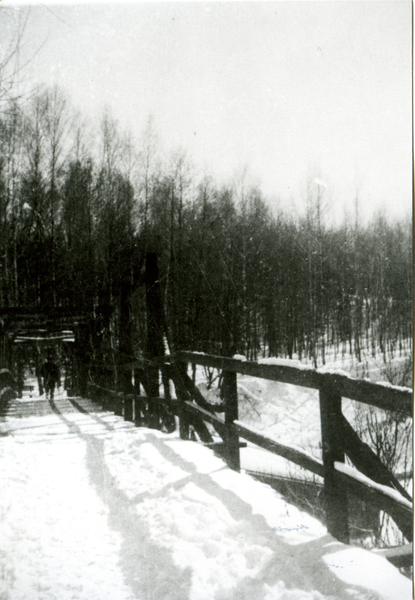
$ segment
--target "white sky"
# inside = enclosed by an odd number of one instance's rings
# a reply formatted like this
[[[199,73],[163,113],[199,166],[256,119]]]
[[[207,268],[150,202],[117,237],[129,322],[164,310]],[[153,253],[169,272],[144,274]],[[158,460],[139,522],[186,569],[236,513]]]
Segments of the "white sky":
[[[123,127],[139,136],[150,114],[166,148],[184,147],[195,164],[211,173],[216,180],[229,179],[247,164],[251,178],[259,182],[267,198],[280,197],[282,206],[288,206],[292,197],[298,202],[306,187],[307,178],[323,180],[327,184],[326,195],[335,212],[342,215],[345,203],[351,210],[355,194],[358,189],[364,216],[379,206],[398,217],[412,210],[412,9],[410,0],[370,1],[350,1],[338,2],[146,2],[59,5],[50,2],[36,3],[31,7],[25,51],[31,53],[46,41],[30,68],[33,79],[62,85],[81,112],[98,117],[106,104]],[[22,8],[22,2],[6,0],[5,4]]]

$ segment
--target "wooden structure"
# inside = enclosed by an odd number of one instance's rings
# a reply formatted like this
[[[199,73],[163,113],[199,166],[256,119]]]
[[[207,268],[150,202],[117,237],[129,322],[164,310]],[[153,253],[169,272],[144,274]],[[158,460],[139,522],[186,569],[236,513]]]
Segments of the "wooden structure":
[[[16,372],[15,356],[17,346],[24,346],[31,345],[37,348],[51,348],[59,344],[70,343],[73,347],[73,360],[79,364],[73,367],[77,374],[77,381],[82,378],[78,375],[83,371],[79,366],[84,364],[85,348],[84,339],[92,317],[90,314],[61,308],[47,307],[41,310],[30,307],[10,307],[0,309],[0,369],[9,369],[12,373]],[[81,388],[86,392],[86,374]],[[36,371],[40,365],[36,363]],[[34,358],[37,362],[37,352]]]
[[[176,354],[151,361],[142,359],[123,367],[138,374],[137,381],[146,381],[145,372],[150,368],[163,374],[163,381],[173,381],[177,398],[171,399],[169,393],[161,397],[152,395],[149,388],[146,396],[142,396],[140,384],[136,386],[135,395],[105,390],[91,383],[88,390],[92,398],[101,400],[105,406],[139,425],[163,427],[163,409],[178,416],[181,439],[191,439],[194,430],[202,442],[211,447],[221,447],[223,455],[232,469],[240,470],[240,438],[278,455],[323,478],[327,527],[330,533],[344,543],[349,543],[348,506],[347,492],[349,491],[391,515],[408,542],[412,542],[413,530],[412,523],[413,505],[411,496],[368,446],[362,442],[342,413],[342,398],[348,398],[408,417],[412,417],[412,394],[411,390],[354,379],[343,374],[321,373],[313,369],[274,364],[260,364],[236,359],[189,352],[177,352]],[[322,460],[317,459],[295,448],[290,448],[238,421],[237,373],[319,390]],[[222,372],[222,403],[218,405],[207,402],[187,373],[189,364],[216,368]],[[397,565],[407,565],[413,547],[409,544],[405,549],[387,553],[386,557]],[[222,440],[221,444],[215,442],[205,423],[211,424]],[[346,468],[344,464],[347,455],[357,469]],[[157,407],[154,414],[151,407]]]

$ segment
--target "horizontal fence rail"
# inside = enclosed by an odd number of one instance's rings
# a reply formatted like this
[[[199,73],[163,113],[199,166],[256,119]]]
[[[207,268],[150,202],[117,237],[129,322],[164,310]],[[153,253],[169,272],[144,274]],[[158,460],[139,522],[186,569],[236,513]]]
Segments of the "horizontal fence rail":
[[[214,356],[197,353],[181,351],[171,358],[175,361],[180,361],[215,368],[219,370],[234,372],[274,381],[320,390],[325,382],[336,388],[342,397],[354,400],[390,411],[400,411],[404,416],[413,416],[413,395],[411,390],[352,378],[342,374],[325,372],[323,373],[308,367],[301,368],[275,364],[264,364],[236,359]]]
[[[203,443],[221,453],[233,469],[240,470],[240,448],[247,444],[240,443],[240,438],[288,460],[324,479],[324,493],[327,527],[330,533],[345,543],[349,543],[348,510],[347,490],[391,516],[408,541],[412,543],[412,526],[413,500],[398,480],[383,464],[378,457],[359,437],[342,413],[342,397],[395,413],[401,418],[413,417],[413,390],[355,379],[342,373],[323,372],[303,366],[291,366],[276,363],[266,364],[194,352],[181,351],[152,361],[142,359],[125,364],[100,367],[111,372],[135,371],[136,390],[142,386],[146,393],[146,373],[151,369],[153,379],[152,394],[123,394],[90,384],[90,394],[128,420],[168,430],[174,428],[173,414],[178,416],[181,439],[194,439],[195,432]],[[322,439],[322,461],[296,448],[291,448],[238,421],[237,373],[255,377],[319,390]],[[206,400],[187,373],[188,364],[214,368],[222,373],[221,404],[212,404]],[[154,395],[154,368],[161,371],[165,397]],[[409,551],[407,546],[405,552],[391,552],[386,556],[395,564],[407,564]],[[221,439],[221,443],[215,442],[206,423],[213,427]],[[177,398],[170,398],[169,380],[173,382]],[[344,464],[347,455],[357,469],[347,468]]]

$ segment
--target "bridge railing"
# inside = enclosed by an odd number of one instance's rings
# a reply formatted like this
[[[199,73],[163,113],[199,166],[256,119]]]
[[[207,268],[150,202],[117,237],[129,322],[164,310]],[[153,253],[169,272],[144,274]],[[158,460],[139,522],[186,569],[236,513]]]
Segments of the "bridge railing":
[[[398,480],[383,464],[375,453],[361,439],[342,413],[342,399],[346,398],[396,413],[402,418],[413,417],[412,390],[356,379],[337,372],[322,372],[303,366],[290,366],[283,364],[264,364],[194,352],[179,352],[156,361],[138,361],[123,367],[135,371],[135,379],[146,387],[146,372],[149,366],[160,369],[165,390],[164,397],[145,397],[134,394],[116,394],[118,414],[139,424],[145,421],[146,412],[152,426],[159,428],[163,411],[159,409],[163,404],[179,417],[180,437],[189,440],[192,430],[196,431],[202,442],[216,449],[220,446],[230,468],[240,470],[240,438],[281,456],[307,470],[324,478],[324,492],[327,528],[332,535],[345,543],[349,543],[348,508],[347,491],[350,491],[391,516],[408,541],[412,542],[413,529],[412,524],[413,500]],[[246,375],[319,390],[322,460],[284,444],[251,428],[238,419],[237,374]],[[211,404],[206,400],[187,373],[189,364],[215,368],[222,372],[221,405]],[[214,441],[206,423],[212,425],[222,440],[220,444]],[[171,400],[168,381],[173,381],[177,398]],[[346,455],[357,469],[352,469],[344,463]],[[95,386],[95,394],[101,389]]]

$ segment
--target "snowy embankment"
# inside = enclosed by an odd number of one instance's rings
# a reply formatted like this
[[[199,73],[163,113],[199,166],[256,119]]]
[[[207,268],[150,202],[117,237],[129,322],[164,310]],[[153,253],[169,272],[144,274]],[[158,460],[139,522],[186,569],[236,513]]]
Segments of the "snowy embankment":
[[[2,493],[0,497],[0,564],[2,600],[268,600],[373,599],[404,600],[412,597],[411,583],[383,558],[364,550],[345,546],[332,538],[318,521],[288,504],[276,492],[246,475],[233,472],[208,449],[199,444],[149,429],[137,428],[108,413],[83,414],[64,410],[69,401],[59,397],[56,402],[60,413],[41,417],[11,418],[0,424],[0,468]]]

